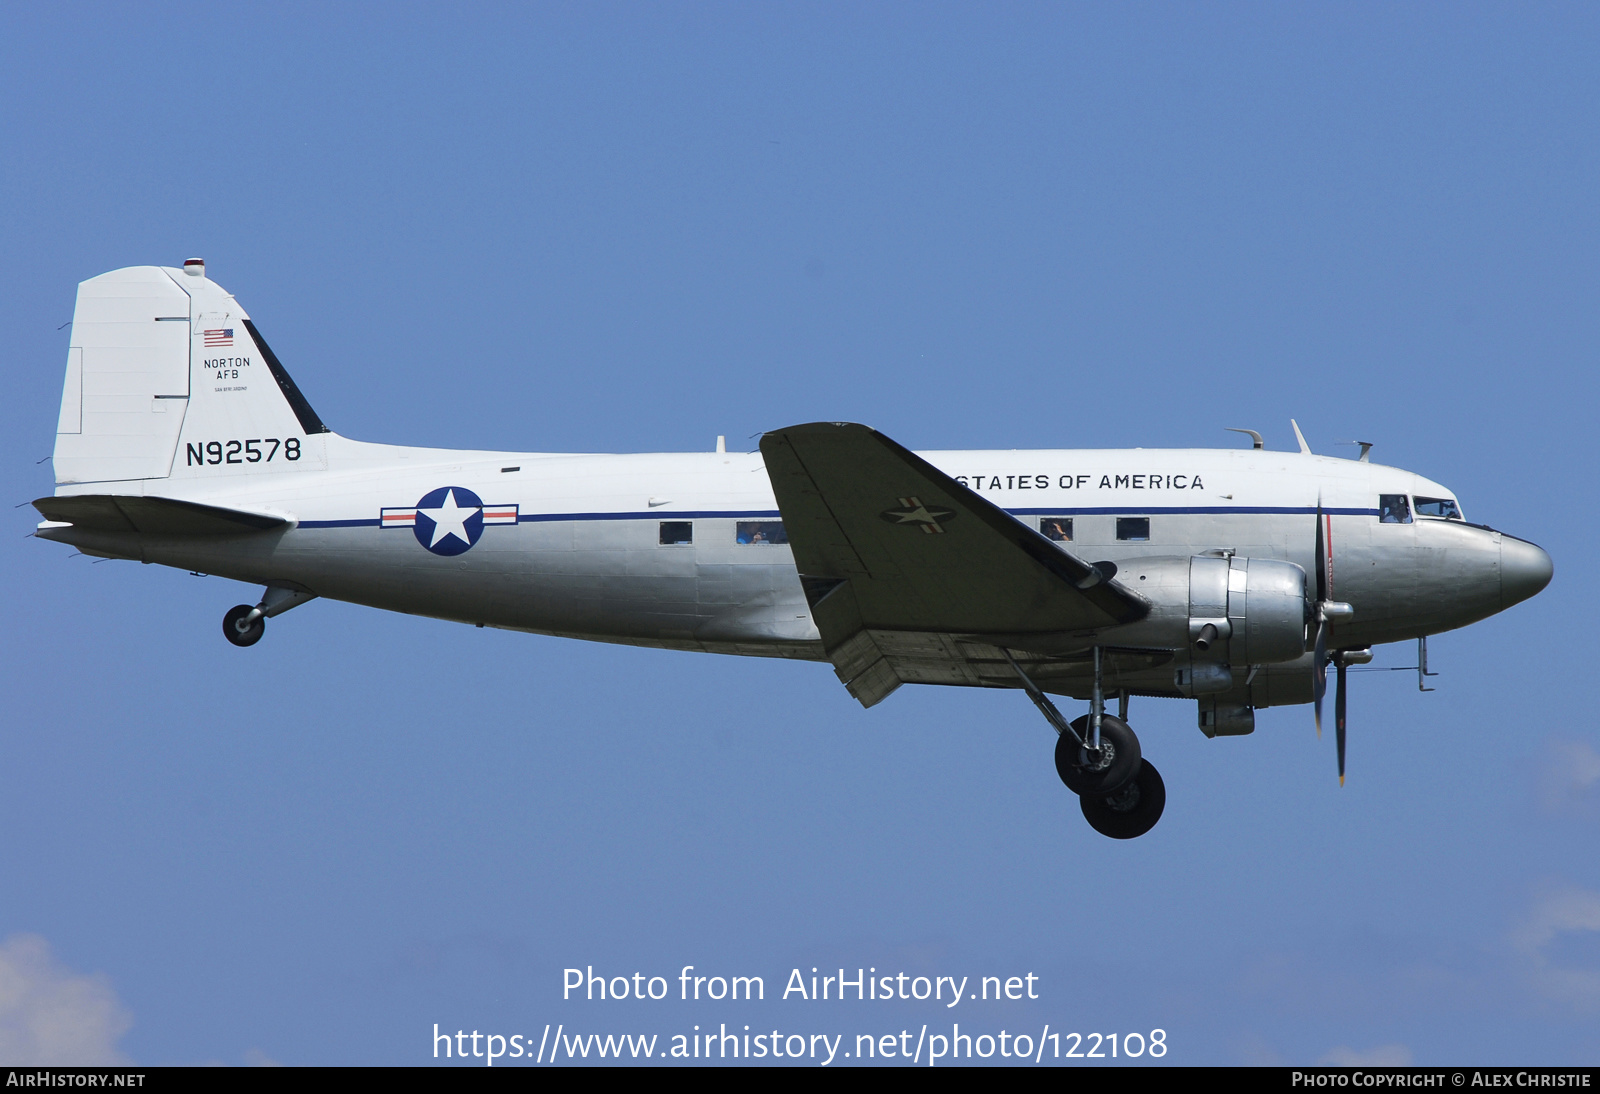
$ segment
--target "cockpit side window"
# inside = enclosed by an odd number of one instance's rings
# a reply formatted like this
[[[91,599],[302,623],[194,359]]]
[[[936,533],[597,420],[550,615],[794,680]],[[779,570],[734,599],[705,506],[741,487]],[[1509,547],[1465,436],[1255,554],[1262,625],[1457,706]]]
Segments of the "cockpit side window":
[[[1402,494],[1379,495],[1379,515],[1380,523],[1401,524],[1408,524],[1413,522],[1408,497]]]
[[[1456,520],[1463,520],[1457,504],[1453,499],[1443,498],[1433,498],[1418,496],[1415,499],[1415,510],[1418,516]]]

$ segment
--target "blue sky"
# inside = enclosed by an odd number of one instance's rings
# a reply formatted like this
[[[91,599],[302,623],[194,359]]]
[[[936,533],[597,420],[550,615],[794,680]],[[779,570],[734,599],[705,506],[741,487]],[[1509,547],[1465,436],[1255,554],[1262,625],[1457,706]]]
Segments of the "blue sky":
[[[578,1031],[684,1033],[697,1023],[851,1035],[969,1020],[974,1030],[1167,1031],[1171,1062],[1593,1063],[1600,1048],[1600,746],[1593,716],[1596,494],[1592,448],[1600,176],[1600,15],[1586,5],[182,5],[13,5],[0,12],[0,312],[7,333],[0,468],[9,492],[0,760],[0,968],[27,989],[0,1010],[0,1055],[177,1063],[431,1063],[431,1027],[537,1035],[547,1022]],[[218,635],[220,613],[254,591],[219,579],[80,557],[29,536],[49,462],[76,282],[125,264],[176,264],[193,254],[243,302],[325,421],[359,440],[548,451],[691,451],[811,419],[866,421],[914,448],[1234,446],[1244,425],[1289,448],[1291,415],[1321,453],[1352,437],[1377,442],[1373,457],[1451,485],[1472,518],[1539,542],[1555,557],[1555,582],[1531,603],[1431,643],[1438,691],[1423,696],[1405,672],[1353,676],[1349,786],[1304,708],[1263,710],[1252,738],[1207,741],[1188,702],[1136,702],[1133,719],[1170,792],[1166,816],[1150,837],[1118,844],[1090,833],[1050,767],[1051,734],[1021,695],[912,687],[863,712],[824,666],[696,656],[484,631],[318,600],[275,621],[260,646],[236,651]],[[793,967],[1038,977],[1040,997],[957,1014],[930,1004],[805,1004],[774,999]],[[769,1000],[751,1005],[561,1001],[563,968],[673,977],[689,964],[708,974],[764,976]]]

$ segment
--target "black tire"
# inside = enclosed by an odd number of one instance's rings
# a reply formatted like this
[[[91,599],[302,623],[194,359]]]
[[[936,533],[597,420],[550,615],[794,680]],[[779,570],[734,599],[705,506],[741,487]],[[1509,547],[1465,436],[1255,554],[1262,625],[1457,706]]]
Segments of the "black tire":
[[[1066,734],[1059,736],[1055,752],[1055,761],[1058,774],[1066,786],[1079,796],[1106,797],[1116,793],[1128,785],[1137,775],[1141,757],[1138,739],[1126,722],[1110,714],[1104,714],[1101,726],[1101,755],[1091,763],[1089,753]],[[1086,741],[1089,734],[1089,716],[1085,715],[1072,723],[1072,728]]]
[[[241,630],[238,624],[255,609],[249,605],[239,605],[226,612],[223,622],[224,636],[233,644],[240,647],[248,647],[259,641],[264,634],[265,624],[265,617],[258,617],[250,624]]]
[[[1164,782],[1152,763],[1143,760],[1134,780],[1120,793],[1108,798],[1081,797],[1080,805],[1086,820],[1098,832],[1113,839],[1132,839],[1144,834],[1154,827],[1163,813],[1166,797]]]

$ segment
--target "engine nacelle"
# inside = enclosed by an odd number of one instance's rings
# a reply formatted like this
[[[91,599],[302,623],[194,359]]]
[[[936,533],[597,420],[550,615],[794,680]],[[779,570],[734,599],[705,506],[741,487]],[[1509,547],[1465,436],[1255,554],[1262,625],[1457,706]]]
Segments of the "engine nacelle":
[[[1151,603],[1152,611],[1141,621],[1102,632],[1105,644],[1182,650],[1173,685],[1184,695],[1214,694],[1234,686],[1228,668],[1293,661],[1305,652],[1305,628],[1309,610],[1305,571],[1296,564],[1273,559],[1205,555],[1179,558],[1148,558],[1127,562],[1117,575],[1118,582],[1139,593]]]
[[[1235,557],[1228,560],[1228,613],[1233,633],[1230,642],[1230,660],[1235,664],[1267,664],[1295,660],[1305,652],[1306,622],[1312,610],[1305,571],[1298,565],[1281,560]]]

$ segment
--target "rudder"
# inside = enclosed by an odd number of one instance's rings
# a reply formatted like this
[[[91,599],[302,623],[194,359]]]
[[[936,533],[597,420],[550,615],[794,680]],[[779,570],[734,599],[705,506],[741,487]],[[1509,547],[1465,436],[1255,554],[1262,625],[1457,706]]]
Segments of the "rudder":
[[[190,298],[162,269],[146,265],[113,271],[80,283],[73,320],[68,362],[53,460],[57,483],[160,478],[169,474],[189,395],[189,342]]]

